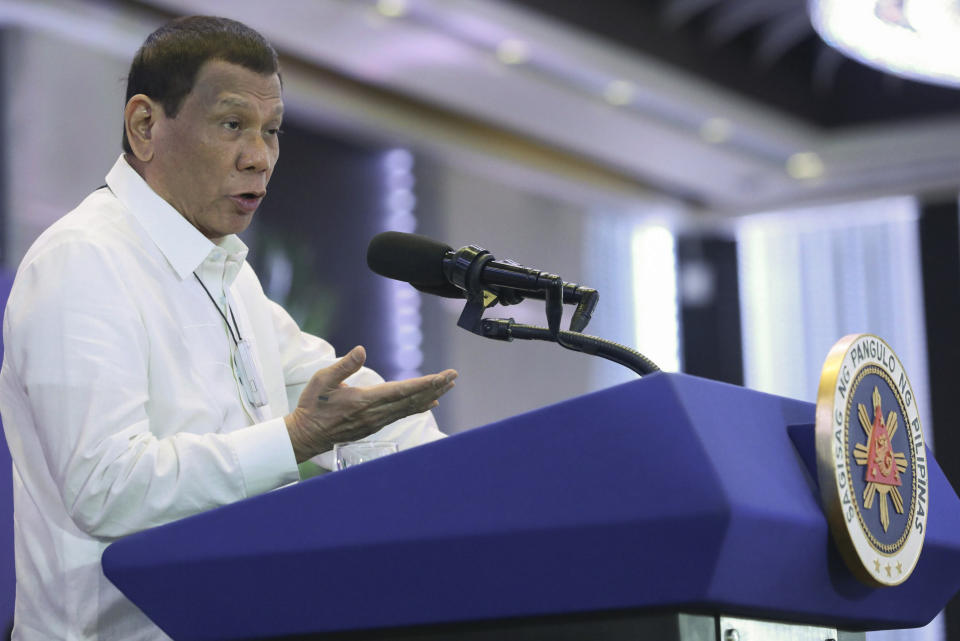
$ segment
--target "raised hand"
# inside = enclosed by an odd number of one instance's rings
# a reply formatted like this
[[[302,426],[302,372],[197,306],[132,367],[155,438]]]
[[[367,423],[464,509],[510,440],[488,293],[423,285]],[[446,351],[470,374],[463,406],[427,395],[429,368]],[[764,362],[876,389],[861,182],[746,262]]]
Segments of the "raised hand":
[[[344,380],[359,370],[365,361],[366,355],[363,347],[358,346],[332,365],[315,373],[302,392],[297,407],[284,418],[298,463],[331,449],[335,443],[358,440],[403,417],[429,410],[438,405],[437,399],[453,387],[458,372],[450,370],[417,378],[384,383],[368,387],[352,387],[345,384]]]

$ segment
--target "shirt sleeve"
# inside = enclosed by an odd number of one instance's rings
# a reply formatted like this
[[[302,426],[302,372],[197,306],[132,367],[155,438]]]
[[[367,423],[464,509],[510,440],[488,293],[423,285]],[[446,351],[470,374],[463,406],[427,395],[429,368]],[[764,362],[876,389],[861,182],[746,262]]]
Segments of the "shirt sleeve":
[[[178,426],[156,425],[165,417],[152,415],[149,380],[150,338],[129,289],[137,285],[127,282],[104,248],[83,241],[53,244],[22,266],[5,317],[8,365],[16,372],[43,457],[69,516],[82,531],[99,538],[114,538],[251,496],[297,480],[297,467],[282,418],[223,434],[212,424],[208,433],[179,431]]]
[[[281,352],[289,406],[293,409],[298,403],[300,394],[312,375],[319,369],[333,364],[338,358],[332,346],[322,339],[302,331],[296,323],[282,307],[271,302],[275,329]],[[445,436],[438,427],[432,412],[429,411],[409,416],[394,422],[362,440],[370,441],[383,440],[396,442],[400,450],[406,449],[437,440]],[[365,367],[346,380],[347,384],[354,386],[371,386],[384,382],[383,378],[372,369]],[[335,463],[332,452],[325,452],[310,460],[327,469],[334,469]]]

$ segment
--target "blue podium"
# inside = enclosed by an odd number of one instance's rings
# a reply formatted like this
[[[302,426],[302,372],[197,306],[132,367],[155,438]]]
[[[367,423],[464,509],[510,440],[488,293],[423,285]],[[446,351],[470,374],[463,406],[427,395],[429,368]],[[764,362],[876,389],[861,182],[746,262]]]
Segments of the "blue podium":
[[[813,464],[814,405],[680,374],[659,374],[537,410],[376,461],[317,478],[125,538],[110,545],[102,558],[105,575],[175,640],[290,638],[471,638],[469,630],[499,630],[497,638],[535,638],[535,628],[591,630],[579,638],[615,638],[616,622],[656,620],[675,612],[745,617],[854,630],[913,627],[928,623],[960,588],[960,500],[931,456],[930,513],[923,553],[912,576],[899,586],[874,590],[856,581],[835,550],[820,503]]]

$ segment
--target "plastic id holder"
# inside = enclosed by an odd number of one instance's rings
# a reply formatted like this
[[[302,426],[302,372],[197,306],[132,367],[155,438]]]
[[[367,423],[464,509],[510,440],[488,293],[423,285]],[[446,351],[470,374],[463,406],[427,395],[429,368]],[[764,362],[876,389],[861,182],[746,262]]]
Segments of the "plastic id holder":
[[[246,339],[237,342],[237,348],[234,359],[235,367],[242,386],[249,402],[253,407],[258,408],[267,405],[267,401],[264,384],[254,361],[250,345]]]

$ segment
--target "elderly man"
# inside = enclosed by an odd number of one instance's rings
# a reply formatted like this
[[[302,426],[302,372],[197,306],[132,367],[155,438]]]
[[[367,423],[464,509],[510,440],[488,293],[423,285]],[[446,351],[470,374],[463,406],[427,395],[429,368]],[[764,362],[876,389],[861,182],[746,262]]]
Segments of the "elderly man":
[[[41,235],[21,263],[4,319],[5,356],[0,382],[0,407],[14,466],[17,596],[14,639],[153,639],[166,637],[104,578],[99,564],[103,549],[115,538],[298,481],[298,463],[314,457],[328,466],[332,444],[374,435],[410,446],[441,437],[429,410],[454,383],[454,371],[389,384],[364,367],[365,350],[358,346],[338,360],[329,344],[302,332],[281,308],[267,299],[245,258],[247,249],[236,235],[247,227],[264,196],[278,156],[283,104],[276,52],[258,33],[239,23],[219,18],[194,17],[175,20],[150,35],[131,64],[124,115],[124,151],[99,189]]]

